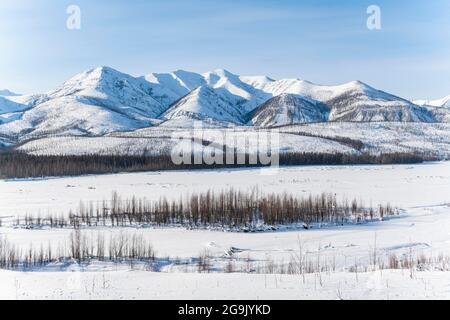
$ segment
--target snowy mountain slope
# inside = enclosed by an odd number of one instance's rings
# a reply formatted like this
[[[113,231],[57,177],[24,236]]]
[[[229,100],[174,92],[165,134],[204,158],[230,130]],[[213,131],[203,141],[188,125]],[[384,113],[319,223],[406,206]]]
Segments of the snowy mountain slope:
[[[414,122],[434,122],[435,118],[429,110],[423,107],[415,105],[411,102],[393,95],[373,88],[359,81],[356,81],[339,87],[344,90],[325,102],[332,110],[329,120],[336,121],[366,122],[381,121]]]
[[[14,143],[7,138],[0,135],[0,148],[2,148],[10,146],[14,144]]]
[[[120,72],[108,67],[99,67],[80,74],[67,81],[59,88],[48,94],[51,99],[72,96],[82,99],[124,115],[134,118],[140,118],[145,119],[158,117],[166,108],[152,97],[152,88],[147,81],[141,78],[135,78],[131,76]]]
[[[157,85],[162,88],[161,90],[165,91],[167,95],[173,99],[171,103],[186,95],[200,86],[205,85],[206,83],[203,77],[199,74],[182,70],[178,70],[171,73],[153,73],[148,75],[144,77],[147,81],[154,85]]]
[[[434,116],[437,122],[441,122],[448,123],[450,122],[450,106],[446,107],[435,107],[430,106],[426,107]]]
[[[8,99],[16,103],[26,106],[27,108],[31,108],[37,105],[45,102],[49,100],[49,98],[47,94],[36,94],[32,95],[28,95],[12,96],[8,97]]]
[[[0,92],[0,96],[10,97],[11,96],[19,96],[19,94],[13,92],[7,89],[1,89]]]
[[[18,112],[23,110],[28,107],[27,106],[10,100],[4,97],[0,96],[0,114],[11,113]]]
[[[348,121],[361,122],[372,121],[431,122],[435,121],[433,115],[425,108],[415,105],[409,101],[379,90],[373,88],[359,81],[353,81],[342,85],[334,86],[329,86],[317,85],[304,80],[294,79],[287,79],[276,81],[267,78],[265,81],[256,81],[250,82],[257,88],[274,96],[277,96],[283,93],[288,93],[300,95],[319,101],[327,105],[331,110],[329,121]]]
[[[153,90],[152,86],[142,78],[135,78],[106,67],[99,67],[77,75],[66,82],[61,87],[42,96],[17,97],[17,101],[22,100],[30,107],[19,118],[0,127],[0,133],[22,136],[22,139],[51,134],[71,134],[78,135],[103,134],[114,131],[131,130],[152,125],[154,121],[167,107],[159,102],[152,96]]]
[[[31,101],[24,96],[8,96],[6,97],[0,96],[0,126],[3,124],[20,119],[24,111],[31,108]]]
[[[324,123],[316,123],[287,126],[278,129],[282,132],[312,135],[316,135],[333,139],[334,137],[348,138],[360,141],[364,144],[363,152],[364,151],[376,154],[381,152],[388,153],[395,152],[422,153],[428,155],[433,155],[443,159],[450,159],[450,123],[427,123],[413,122],[409,123],[393,122],[372,122],[368,123],[346,122],[326,122]]]
[[[381,122],[363,123],[323,122],[294,125],[281,127],[275,130],[280,133],[280,142],[278,147],[281,152],[325,152],[356,153],[360,151],[340,142],[340,138],[347,138],[363,142],[363,151],[373,154],[398,152],[419,153],[436,156],[441,159],[450,159],[450,123],[415,123]],[[241,138],[255,139],[257,132],[270,132],[274,129],[263,129],[259,130],[251,127],[215,128],[203,127],[201,132],[196,132],[191,127],[179,128],[171,128],[164,126],[156,126],[129,132],[116,132],[100,137],[51,137],[33,140],[21,145],[18,149],[35,154],[86,154],[90,153],[101,154],[131,154],[138,155],[144,152],[155,154],[169,152],[174,144],[173,137],[191,137],[194,133],[203,137],[207,141],[222,143],[224,135],[228,138],[236,137]],[[237,147],[242,148],[245,146],[241,143]]]
[[[450,122],[450,95],[441,99],[431,100],[418,100],[414,101],[415,104],[420,105],[428,109],[435,117],[437,122]]]
[[[198,87],[204,85],[204,81],[200,75],[195,73],[180,70],[170,73],[153,73],[143,77],[150,85],[153,91],[154,98],[167,106],[172,104]]]
[[[435,103],[439,106],[449,108],[450,108],[450,95],[446,97],[445,98],[439,99],[435,101],[431,101],[432,105]]]
[[[329,110],[327,106],[315,100],[312,100],[298,95],[290,94],[282,94],[271,99],[264,103],[253,112],[249,124],[262,127],[279,126],[302,123],[327,121],[329,113]]]
[[[446,107],[450,108],[450,95],[443,98],[434,100],[414,100],[413,103],[418,104],[416,105],[435,107]]]
[[[2,129],[1,125],[10,122],[17,121],[21,119],[25,111],[26,111],[41,103],[45,102],[49,98],[45,95],[25,95],[23,96],[9,96],[6,98],[0,96],[0,132],[4,132],[6,135],[5,128]]]
[[[330,121],[402,121],[406,122],[419,121],[431,122],[435,120],[432,114],[425,108],[417,106],[406,100],[373,88],[359,81],[354,81],[340,86],[328,86],[316,85],[305,80],[293,79],[274,80],[264,76],[236,76],[226,71],[204,74],[208,84],[216,89],[220,89],[223,96],[229,95],[234,91],[235,95],[243,99],[241,103],[245,111],[251,111],[273,97],[285,93],[300,95],[325,103],[332,111]]]
[[[217,69],[217,70],[203,74],[208,85],[216,90],[222,96],[240,108],[242,112],[247,113],[252,111],[261,104],[265,102],[273,96],[269,93],[266,93],[243,81],[242,81],[241,77],[223,69]]]
[[[19,141],[42,136],[67,134],[80,135],[100,135],[118,131],[130,131],[155,125],[167,127],[192,127],[198,119],[210,127],[251,124],[259,126],[269,126],[321,121],[362,122],[387,121],[404,122],[450,122],[450,111],[441,107],[448,104],[448,97],[419,106],[407,100],[373,88],[359,81],[355,81],[336,86],[317,85],[307,81],[298,79],[274,80],[265,76],[239,76],[221,68],[204,74],[180,70],[170,73],[155,73],[136,78],[107,67],[99,67],[77,75],[49,93],[40,95],[0,97],[0,135]]]
[[[221,138],[225,135],[231,140],[247,138],[248,144],[239,144],[235,146],[229,145],[230,149],[235,148],[239,152],[256,153],[258,149],[258,137],[252,129],[248,130],[243,129],[239,130],[219,128],[221,129],[207,129],[199,134],[203,141],[212,142],[211,145],[203,145],[199,142],[193,142],[197,146],[192,146],[189,139],[181,141],[175,137],[189,137],[192,129],[184,130],[179,129],[174,136],[161,137],[158,133],[151,137],[145,136],[141,137],[128,135],[128,133],[118,133],[114,136],[92,137],[52,137],[33,140],[21,145],[18,150],[35,155],[79,155],[90,154],[113,155],[137,155],[148,154],[157,155],[164,154],[169,155],[176,148],[187,153],[197,150],[204,153],[208,153],[213,151],[217,154],[222,154],[225,144]],[[348,154],[359,153],[356,150],[332,140],[315,137],[310,137],[291,134],[280,134],[280,146],[274,146],[274,151],[282,153],[297,152],[316,152],[331,153],[338,152]],[[150,132],[158,128],[149,128]],[[261,134],[260,138],[265,137]]]
[[[242,109],[244,113],[249,112],[272,97],[271,93],[266,93],[241,80],[241,77],[223,69],[217,69],[213,71],[201,74],[180,70],[170,73],[154,73],[146,76],[145,79],[153,84],[157,84],[162,86],[172,93],[177,97],[172,102],[179,99],[201,86],[208,86],[216,91],[217,94],[234,105]]]
[[[189,120],[193,119],[198,120],[210,120],[227,123],[241,124],[244,120],[244,114],[231,102],[225,99],[213,89],[208,86],[201,86],[190,93],[171,106],[169,110],[163,114],[163,118],[168,120],[179,119],[184,119]]]
[[[0,114],[13,113],[24,111],[33,107],[48,100],[47,95],[43,94],[38,94],[36,95],[27,95],[19,96],[21,95],[9,96],[0,96]]]
[[[0,127],[0,133],[5,130],[11,134],[16,135],[21,135],[23,140],[41,136],[66,134],[73,135],[101,135],[109,132],[129,130],[131,128],[137,128],[149,125],[149,120],[131,118],[121,113],[116,112],[112,112],[108,109],[90,102],[79,97],[68,96],[54,99],[39,105],[23,114],[19,120],[8,123]]]

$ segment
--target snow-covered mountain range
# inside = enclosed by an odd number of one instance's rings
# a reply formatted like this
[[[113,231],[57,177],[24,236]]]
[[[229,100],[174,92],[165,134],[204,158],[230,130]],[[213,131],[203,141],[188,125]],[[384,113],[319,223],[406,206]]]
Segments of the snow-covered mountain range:
[[[443,98],[434,100],[417,100],[413,102],[418,105],[424,106],[430,110],[431,110],[434,115],[435,115],[436,121],[441,122],[450,122],[450,95]]]
[[[426,106],[439,107],[445,107],[450,108],[450,95],[443,98],[434,100],[415,100],[414,103],[418,105]]]
[[[266,76],[239,76],[225,70],[220,69],[202,74],[180,70],[170,73],[154,73],[140,77],[134,77],[108,67],[99,67],[74,76],[52,92],[28,96],[16,95],[8,90],[2,90],[0,96],[0,137],[21,140],[51,135],[101,135],[113,132],[128,131],[157,125],[181,127],[191,126],[194,120],[200,120],[209,125],[222,127],[236,125],[266,127],[315,122],[373,122],[378,121],[405,122],[450,122],[449,97],[434,101],[410,101],[376,89],[359,81],[355,81],[335,86],[325,86],[298,79],[274,80]]]

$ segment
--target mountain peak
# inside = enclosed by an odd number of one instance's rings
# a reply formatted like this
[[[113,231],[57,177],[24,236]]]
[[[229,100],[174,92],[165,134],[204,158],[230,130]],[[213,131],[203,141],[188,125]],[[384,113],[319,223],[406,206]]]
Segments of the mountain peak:
[[[95,67],[89,70],[92,72],[96,72],[111,71],[115,71],[119,72],[118,71],[110,67],[106,66],[99,66]]]
[[[345,84],[344,85],[344,86],[353,87],[362,89],[366,89],[373,88],[371,87],[365,83],[359,80],[354,80],[349,82]]]
[[[93,68],[85,72],[85,74],[90,75],[97,75],[101,77],[106,75],[109,74],[114,75],[125,76],[130,77],[130,75],[123,73],[113,68],[106,66],[100,66]]]
[[[198,74],[194,72],[181,69],[178,69],[173,72],[174,75],[183,77],[184,76],[189,76],[198,75]]]
[[[61,87],[70,87],[74,86],[81,87],[94,87],[103,80],[109,76],[112,77],[132,77],[112,68],[104,66],[98,66],[85,71],[81,73],[77,74],[65,82]],[[58,92],[61,88],[60,88],[53,92]]]
[[[220,76],[225,77],[235,76],[236,75],[232,73],[227,70],[222,68],[219,68],[212,71],[214,72],[211,72]]]

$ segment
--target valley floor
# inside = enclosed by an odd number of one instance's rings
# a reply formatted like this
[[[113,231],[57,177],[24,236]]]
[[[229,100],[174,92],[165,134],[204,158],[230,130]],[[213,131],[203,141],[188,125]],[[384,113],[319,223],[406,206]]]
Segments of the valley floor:
[[[124,233],[141,235],[153,245],[157,257],[156,270],[146,271],[144,265],[115,264],[94,261],[90,264],[79,265],[75,262],[50,265],[25,271],[0,271],[0,298],[13,299],[41,298],[46,299],[254,299],[410,299],[450,298],[450,162],[438,162],[419,165],[320,167],[302,167],[282,168],[276,175],[266,175],[259,169],[240,169],[213,171],[144,173],[31,180],[16,180],[0,181],[0,213],[3,223],[0,229],[0,234],[17,247],[26,250],[32,245],[36,247],[51,245],[67,246],[72,229],[38,229],[28,230],[11,227],[15,216],[50,212],[66,215],[82,200],[100,201],[109,199],[113,189],[126,196],[134,195],[154,199],[164,196],[177,198],[184,195],[209,189],[220,190],[232,187],[245,190],[256,186],[264,191],[285,192],[307,195],[333,191],[340,197],[357,198],[369,205],[389,202],[402,210],[399,216],[387,220],[357,225],[335,226],[302,230],[256,233],[237,233],[175,228],[92,228],[81,231],[89,237]],[[286,266],[300,257],[309,264],[319,266],[310,273],[286,274]],[[405,260],[428,260],[403,270],[390,270],[389,259],[393,256]],[[210,272],[197,273],[198,256],[208,251]]]
[[[306,275],[304,279],[298,276],[282,275],[218,274],[165,274],[140,271],[126,271],[99,273],[95,272],[82,273],[76,276],[69,273],[20,273],[5,271],[0,271],[0,282],[2,286],[0,293],[0,299],[151,299],[193,299],[212,300],[216,299],[231,300],[249,299],[276,300],[326,299],[330,300],[349,299],[450,299],[450,272],[421,272],[411,276],[408,271],[392,270],[384,270],[357,274],[344,272]]]

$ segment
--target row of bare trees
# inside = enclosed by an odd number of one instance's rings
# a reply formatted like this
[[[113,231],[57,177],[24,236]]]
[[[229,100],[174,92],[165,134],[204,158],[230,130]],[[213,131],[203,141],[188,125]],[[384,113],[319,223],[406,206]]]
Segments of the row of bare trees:
[[[153,262],[155,259],[155,252],[151,244],[143,238],[142,234],[131,234],[127,233],[111,234],[107,240],[103,234],[99,233],[95,236],[89,236],[80,232],[80,230],[73,230],[69,237],[68,246],[59,244],[56,248],[50,243],[46,246],[41,245],[38,247],[31,246],[25,250],[14,245],[5,238],[0,238],[0,269],[30,269],[43,266],[52,263],[76,262],[80,264],[95,259],[100,261],[121,262]]]
[[[311,273],[333,272],[337,271],[336,258],[332,257],[309,256],[304,254],[300,243],[298,253],[294,253],[287,261],[277,261],[267,257],[263,260],[253,259],[248,255],[244,257],[232,256],[215,256],[206,250],[200,253],[198,257],[177,258],[165,257],[157,257],[152,246],[143,238],[142,234],[120,233],[106,238],[104,234],[100,233],[88,235],[80,230],[73,230],[68,237],[68,243],[49,244],[45,247],[41,245],[35,246],[31,245],[28,249],[23,249],[10,242],[5,238],[0,238],[0,269],[27,271],[37,270],[50,264],[57,264],[71,266],[77,263],[81,271],[83,267],[97,261],[109,263],[127,263],[132,270],[136,267],[150,271],[159,271],[162,265],[172,265],[186,272],[193,272],[206,273],[218,271],[228,273],[238,272],[243,273],[304,275]],[[450,271],[450,256],[442,254],[427,256],[423,253],[416,254],[410,253],[399,256],[392,254],[388,256],[381,255],[369,263],[357,263],[344,267],[344,270],[355,273],[356,278],[358,273],[387,269],[396,269],[409,270],[411,278],[415,271],[431,270]]]
[[[125,199],[113,191],[111,200],[98,203],[80,203],[78,210],[66,216],[26,216],[22,218],[17,218],[15,225],[30,228],[48,226],[52,228],[110,226],[114,227],[179,225],[191,228],[200,228],[211,227],[225,229],[247,230],[254,231],[267,226],[302,224],[307,228],[314,223],[341,224],[369,221],[397,214],[397,210],[388,205],[381,205],[376,208],[366,207],[359,201],[355,199],[350,202],[346,199],[338,201],[336,195],[324,193],[319,195],[303,197],[290,194],[263,194],[255,189],[251,191],[239,191],[231,189],[219,192],[209,191],[174,200],[163,198],[153,201],[135,197]]]

